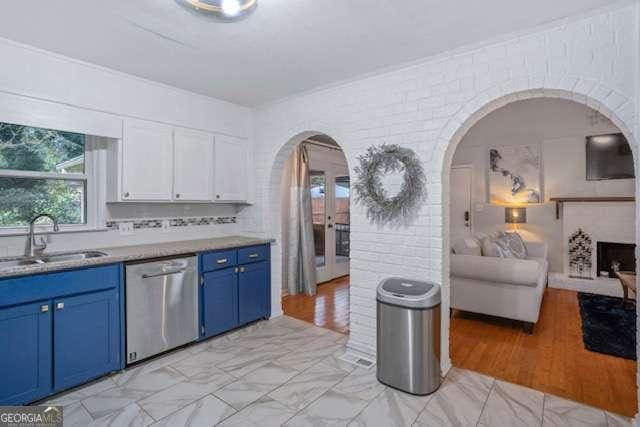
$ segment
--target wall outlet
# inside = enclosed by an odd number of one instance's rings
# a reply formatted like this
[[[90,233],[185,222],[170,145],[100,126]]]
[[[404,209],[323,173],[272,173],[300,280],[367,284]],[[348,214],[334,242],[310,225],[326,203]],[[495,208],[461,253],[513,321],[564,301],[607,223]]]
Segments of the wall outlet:
[[[161,229],[163,233],[168,233],[170,228],[170,221],[169,219],[165,219],[163,220],[162,221],[162,227]]]
[[[122,222],[118,223],[118,229],[120,234],[123,235],[133,235],[134,231],[133,222]]]

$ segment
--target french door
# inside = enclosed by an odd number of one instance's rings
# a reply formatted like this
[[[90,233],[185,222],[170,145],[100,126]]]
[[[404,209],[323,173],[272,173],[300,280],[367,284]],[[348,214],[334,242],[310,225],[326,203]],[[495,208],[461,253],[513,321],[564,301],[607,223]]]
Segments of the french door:
[[[314,239],[318,284],[349,274],[350,226],[350,182],[347,168],[341,165],[325,164],[315,164],[311,162],[312,169],[310,173]]]

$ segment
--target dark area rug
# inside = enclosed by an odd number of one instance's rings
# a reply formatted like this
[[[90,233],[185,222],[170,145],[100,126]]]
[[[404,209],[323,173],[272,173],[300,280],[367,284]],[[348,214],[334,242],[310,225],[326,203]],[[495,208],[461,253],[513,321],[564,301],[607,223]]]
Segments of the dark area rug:
[[[578,297],[582,322],[583,341],[586,349],[592,351],[620,357],[627,359],[636,360],[636,314],[635,309],[630,302],[625,310],[623,307],[621,298],[585,293],[578,293]]]

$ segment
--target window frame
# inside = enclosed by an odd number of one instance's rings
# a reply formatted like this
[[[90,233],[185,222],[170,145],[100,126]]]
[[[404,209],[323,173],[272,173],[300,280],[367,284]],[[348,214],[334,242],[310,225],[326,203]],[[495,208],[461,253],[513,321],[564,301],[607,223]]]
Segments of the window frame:
[[[100,225],[102,217],[100,202],[104,197],[104,191],[100,190],[102,164],[107,161],[100,147],[99,137],[84,134],[85,138],[84,157],[84,173],[68,173],[42,172],[6,169],[0,169],[0,177],[27,178],[72,181],[83,181],[85,189],[84,214],[85,222],[81,224],[60,224],[59,231],[63,233],[68,232],[95,231],[103,229]],[[28,234],[29,226],[0,226],[0,236],[24,235]],[[52,232],[51,225],[37,225],[34,230],[39,234]]]

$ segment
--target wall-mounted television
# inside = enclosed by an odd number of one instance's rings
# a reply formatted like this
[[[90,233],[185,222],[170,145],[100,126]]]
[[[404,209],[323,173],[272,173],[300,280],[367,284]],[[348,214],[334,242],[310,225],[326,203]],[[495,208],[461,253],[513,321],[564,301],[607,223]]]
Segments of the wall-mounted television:
[[[588,136],[586,139],[586,180],[624,179],[635,178],[634,169],[633,155],[628,142],[622,133]]]

